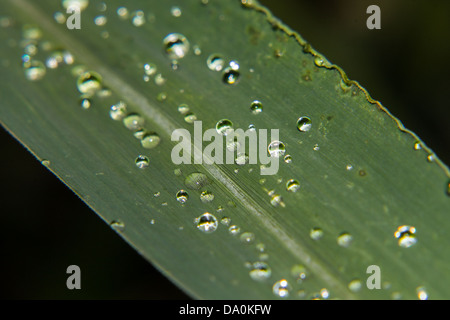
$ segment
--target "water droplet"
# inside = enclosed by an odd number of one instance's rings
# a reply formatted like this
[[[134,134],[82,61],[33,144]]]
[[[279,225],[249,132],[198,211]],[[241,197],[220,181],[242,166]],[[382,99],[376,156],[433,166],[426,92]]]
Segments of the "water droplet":
[[[252,264],[251,268],[252,268],[249,274],[252,279],[256,281],[263,281],[267,279],[271,276],[271,269],[268,264],[264,263],[266,262],[257,261]]]
[[[255,237],[255,235],[253,233],[249,232],[245,232],[241,234],[240,239],[241,242],[248,244],[254,241]]]
[[[92,71],[88,71],[83,73],[78,77],[77,82],[77,87],[79,91],[80,92],[86,94],[92,95],[96,92],[101,89],[102,77],[97,73]]]
[[[170,11],[172,16],[176,17],[180,17],[182,13],[181,9],[179,7],[175,6],[173,6]]]
[[[94,23],[98,26],[103,26],[107,23],[107,19],[106,16],[102,15],[100,15],[94,18]]]
[[[314,60],[315,65],[319,67],[321,67],[325,65],[325,63],[324,59],[319,56],[316,56]]]
[[[181,204],[185,204],[189,198],[189,197],[188,193],[184,190],[179,190],[176,195],[177,201],[181,203]]]
[[[192,124],[197,120],[197,116],[194,114],[189,112],[185,115],[184,120],[185,122],[191,124]]]
[[[325,288],[324,288],[320,290],[320,296],[324,299],[328,299],[329,297],[329,291]]]
[[[130,130],[135,131],[141,129],[144,124],[144,120],[140,115],[136,114],[130,114],[123,118],[123,122],[124,126]]]
[[[353,166],[350,164],[346,166],[346,170],[349,171],[353,169]]]
[[[236,235],[240,233],[240,227],[236,226],[238,225],[233,225],[231,226],[230,226],[228,230],[231,235]]]
[[[36,81],[41,79],[45,76],[46,72],[46,68],[44,64],[40,61],[36,60],[30,60],[32,61],[25,62],[24,65],[25,75],[28,80],[32,81]]]
[[[221,220],[221,224],[226,225],[224,226],[229,226],[231,223],[231,219],[228,217],[223,217]]]
[[[321,148],[317,145],[319,144],[315,144],[313,148],[314,151],[319,151],[320,149]]]
[[[223,120],[218,121],[216,125],[216,131],[220,134],[224,136],[226,136],[233,128],[233,124],[230,120],[226,119],[221,119]]]
[[[247,154],[243,153],[238,153],[236,157],[235,162],[238,165],[244,165],[249,163],[249,156]]]
[[[149,165],[149,158],[145,156],[141,155],[140,155],[136,158],[135,163],[136,165],[139,169],[143,169],[148,167]]]
[[[47,67],[51,69],[55,69],[61,64],[64,62],[64,57],[62,52],[60,51],[55,51],[47,58],[46,63],[45,63]]]
[[[170,59],[174,60],[183,58],[188,52],[189,50],[189,43],[187,39],[184,35],[177,33],[171,33],[164,38],[163,42],[166,54],[167,54]]]
[[[292,277],[294,277],[298,283],[300,283],[304,280],[305,280],[307,276],[307,272],[305,267],[302,265],[294,265],[291,269],[291,273]]]
[[[72,7],[78,8],[81,12],[82,11],[89,5],[89,0],[62,0],[62,5],[66,10]]]
[[[141,10],[137,10],[132,13],[132,24],[137,27],[139,27],[145,24],[146,21],[145,18],[144,12]]]
[[[280,195],[276,194],[275,194],[271,196],[271,198],[270,202],[272,206],[277,207],[279,206],[284,207],[285,205],[283,201],[283,199]]]
[[[287,281],[288,280],[283,279],[279,281],[278,281],[273,285],[272,290],[275,295],[282,298],[287,298],[289,295],[290,287]]]
[[[50,160],[44,159],[41,161],[41,164],[47,167],[50,165]]]
[[[298,130],[302,132],[306,132],[310,130],[312,126],[312,122],[310,118],[308,117],[300,117],[297,121],[297,126]]]
[[[253,115],[254,113],[255,115],[261,113],[263,110],[263,106],[261,102],[257,100],[256,100],[252,102],[250,109]]]
[[[149,149],[155,148],[155,147],[159,145],[161,139],[160,138],[156,133],[149,133],[145,134],[141,141],[141,144],[144,148]]]
[[[284,162],[289,164],[290,163],[292,162],[292,156],[290,155],[286,155],[284,158]]]
[[[319,240],[320,239],[323,237],[323,230],[319,228],[313,228],[312,230],[311,228],[310,235],[311,239],[315,240]]]
[[[210,70],[217,71],[221,71],[223,68],[225,64],[225,61],[221,55],[217,54],[211,54],[207,59],[207,65]]]
[[[353,279],[348,285],[349,290],[353,292],[357,292],[362,288],[362,284],[360,280],[358,279]]]
[[[155,84],[159,86],[161,86],[165,84],[167,80],[163,77],[161,73],[159,73],[155,76],[154,80]]]
[[[256,246],[257,251],[262,252],[264,252],[266,247],[264,243],[258,243]]]
[[[139,140],[142,140],[146,133],[147,132],[143,129],[142,129],[135,131],[133,134],[133,136]]]
[[[125,224],[121,221],[117,220],[115,220],[110,223],[110,226],[116,231],[122,232],[125,228]]]
[[[82,97],[80,103],[81,107],[84,109],[89,109],[91,107],[91,103],[90,99]]]
[[[66,19],[65,15],[61,12],[58,11],[54,13],[53,17],[56,22],[60,24],[62,24],[66,23]]]
[[[421,150],[422,148],[422,147],[421,143],[417,141],[417,142],[414,143],[414,150]]]
[[[228,67],[226,68],[225,69],[223,75],[223,82],[227,84],[236,84],[238,81],[240,77],[240,75],[239,71],[232,69],[234,68]]]
[[[434,162],[435,160],[435,156],[433,154],[429,154],[427,157],[427,161],[430,162]]]
[[[151,63],[146,63],[144,66],[144,73],[148,76],[153,76],[157,71],[157,66],[155,64]]]
[[[111,106],[110,109],[110,117],[114,120],[118,121],[123,120],[127,113],[127,108],[125,103],[121,101],[120,101],[116,104]]]
[[[194,45],[193,47],[193,51],[196,56],[197,54],[197,56],[201,54],[202,52],[201,48],[197,45]]]
[[[399,227],[398,228],[394,234],[395,238],[399,239],[398,240],[398,244],[399,246],[404,248],[408,248],[416,244],[417,241],[415,233],[416,233],[416,228],[412,226],[403,225]]]
[[[337,239],[337,242],[339,246],[345,247],[345,248],[350,246],[353,240],[352,234],[345,232],[341,234],[340,234]]]
[[[195,222],[197,223],[197,228],[203,232],[208,233],[214,232],[217,228],[218,226],[218,222],[215,216],[207,212],[196,218]]]
[[[162,194],[160,192],[156,192],[152,195],[154,195],[154,197],[158,197]]]
[[[416,290],[417,296],[419,300],[428,300],[428,296],[429,297],[425,287],[421,286],[419,287],[417,287]]]
[[[214,200],[214,194],[212,192],[208,191],[203,191],[200,195],[200,197],[201,201],[205,203],[210,202]]]
[[[286,151],[285,145],[283,142],[279,141],[274,141],[270,143],[268,147],[268,151],[271,157],[275,157],[277,158],[283,156],[285,156],[284,155]]]
[[[447,183],[447,188],[446,193],[449,197],[450,195],[450,182]]]
[[[286,190],[290,192],[295,192],[299,190],[300,186],[300,185],[299,181],[294,179],[290,179],[286,184]]]
[[[197,190],[202,188],[207,185],[210,184],[210,181],[206,175],[202,173],[191,173],[191,174],[187,176],[185,180],[185,184],[189,190],[190,189]]]

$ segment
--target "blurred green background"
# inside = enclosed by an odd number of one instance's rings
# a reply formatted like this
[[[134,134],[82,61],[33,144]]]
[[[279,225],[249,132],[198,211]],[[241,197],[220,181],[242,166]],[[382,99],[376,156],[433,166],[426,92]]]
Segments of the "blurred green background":
[[[0,129],[0,140],[2,151],[0,174],[2,181],[2,219],[3,227],[0,236],[1,259],[0,270],[2,276],[0,295],[3,299],[181,299],[189,298],[164,277],[130,247],[78,198],[5,131]],[[450,56],[450,1],[400,0],[371,1],[361,0],[308,1],[302,0],[263,0],[262,3],[291,28],[297,31],[331,62],[343,67],[350,79],[356,80],[369,91],[373,98],[378,100],[403,122],[406,127],[418,134],[427,145],[446,163],[450,163],[449,143],[450,139],[449,121],[450,109],[447,94],[450,90],[450,68],[447,60]],[[65,285],[67,277],[66,268],[72,264],[80,266],[82,274],[82,290],[69,291]],[[366,25],[366,9],[371,3],[381,7],[381,30],[367,30]],[[180,1],[181,10],[184,4]]]

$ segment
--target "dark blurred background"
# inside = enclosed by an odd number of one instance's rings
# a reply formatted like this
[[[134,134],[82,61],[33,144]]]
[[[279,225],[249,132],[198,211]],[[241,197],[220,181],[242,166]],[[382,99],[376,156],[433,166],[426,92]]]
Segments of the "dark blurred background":
[[[0,297],[10,299],[183,299],[188,297],[162,276],[130,247],[79,199],[6,132],[0,129],[0,142],[2,150],[0,174],[3,183],[2,196],[2,230],[0,234],[1,257],[0,262],[1,286]],[[342,67],[350,78],[357,81],[369,91],[373,98],[379,100],[410,129],[419,135],[446,164],[450,163],[449,104],[447,94],[450,90],[450,67],[448,61],[450,54],[450,1],[400,0],[371,1],[359,0],[312,1],[296,0],[261,0],[275,15],[300,34],[332,62]],[[82,290],[68,291],[65,284],[67,278],[66,267],[72,264],[80,265],[82,274]],[[381,9],[381,30],[367,30],[366,25],[366,7],[376,3]]]

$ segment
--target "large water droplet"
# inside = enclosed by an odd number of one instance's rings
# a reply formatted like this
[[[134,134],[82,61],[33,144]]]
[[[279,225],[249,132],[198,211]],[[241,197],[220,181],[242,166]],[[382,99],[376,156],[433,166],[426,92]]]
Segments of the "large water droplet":
[[[207,65],[210,70],[217,71],[221,71],[223,68],[225,64],[225,60],[223,59],[221,55],[217,54],[211,54],[207,59]]]
[[[399,227],[398,227],[397,231],[394,234],[395,238],[399,239],[398,240],[398,244],[399,246],[404,248],[408,248],[416,244],[417,241],[415,233],[416,233],[416,228],[412,226],[403,225]]]
[[[207,185],[210,184],[210,181],[206,175],[202,173],[193,173],[189,175],[188,175],[185,180],[185,184],[188,189],[198,190]]]
[[[266,262],[257,261],[252,264],[251,268],[252,268],[249,274],[252,279],[258,281],[263,281],[267,279],[271,276],[271,269],[268,264],[264,263]]]
[[[167,54],[170,59],[175,60],[183,58],[188,52],[189,50],[189,43],[187,39],[184,35],[177,33],[171,33],[164,38],[163,42],[166,54]]]
[[[159,145],[161,139],[160,138],[156,133],[146,133],[141,140],[141,144],[144,148],[149,149],[155,148],[155,147]]]
[[[223,120],[218,121],[216,125],[216,131],[220,134],[225,136],[226,135],[230,132],[229,131],[233,129],[233,124],[230,120],[226,119],[221,119]]]
[[[218,223],[217,218],[213,215],[207,212],[196,218],[195,222],[197,223],[197,228],[203,232],[208,233],[214,232],[217,228],[218,227]]]
[[[287,298],[289,295],[290,287],[287,281],[288,280],[283,279],[279,281],[278,281],[273,285],[272,290],[275,295],[282,298]]]
[[[306,132],[310,130],[312,126],[312,122],[310,118],[308,117],[300,117],[297,122],[297,126],[298,130],[302,132]]]
[[[102,77],[97,73],[92,71],[88,71],[83,73],[78,77],[77,82],[77,87],[80,92],[86,94],[92,95],[96,92],[101,89],[102,85]]]
[[[286,151],[285,145],[283,142],[279,141],[274,141],[270,143],[268,147],[268,151],[271,157],[279,157],[284,156],[284,155]]]

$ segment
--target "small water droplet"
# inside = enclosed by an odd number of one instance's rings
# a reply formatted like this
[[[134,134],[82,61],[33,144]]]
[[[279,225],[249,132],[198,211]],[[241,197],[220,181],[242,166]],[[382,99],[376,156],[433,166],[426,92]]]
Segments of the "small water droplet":
[[[120,19],[125,20],[129,18],[129,12],[127,8],[125,7],[119,7],[116,12]]]
[[[286,184],[286,190],[290,192],[295,192],[299,190],[300,189],[300,185],[299,181],[294,179],[290,179]]]
[[[40,61],[36,60],[30,60],[32,61],[25,62],[24,65],[25,75],[28,80],[33,81],[41,80],[45,75],[46,73],[46,68],[44,64]]]
[[[50,161],[46,159],[43,159],[41,162],[41,164],[47,167],[50,165]]]
[[[267,263],[261,261],[257,261],[252,264],[251,267],[252,268],[249,274],[252,279],[256,281],[263,281],[267,279],[271,276],[271,269]]]
[[[150,222],[151,225],[154,225],[156,221],[154,220],[156,219],[151,219]]]
[[[142,140],[144,137],[146,133],[147,132],[143,129],[139,129],[141,130],[138,130],[133,133],[134,137],[138,139],[138,140]]]
[[[284,158],[284,162],[289,164],[290,163],[292,162],[292,156],[290,155],[286,155]]]
[[[240,227],[236,226],[238,225],[233,225],[231,226],[230,226],[228,230],[231,235],[236,235],[240,233]]]
[[[235,84],[239,81],[240,75],[239,71],[234,69],[230,67],[226,67],[223,74],[223,82],[227,84]]]
[[[226,225],[224,226],[229,226],[231,223],[231,219],[228,217],[223,217],[221,220],[221,224]]]
[[[427,161],[430,162],[434,162],[435,160],[435,156],[433,154],[429,154],[427,157]]]
[[[398,240],[398,244],[399,246],[404,248],[408,248],[416,244],[417,243],[416,234],[415,236],[416,230],[416,228],[412,226],[402,225],[403,226],[399,226],[394,235]]]
[[[103,15],[100,15],[94,18],[94,23],[98,26],[102,26],[106,25],[107,21],[107,17]]]
[[[145,15],[143,11],[141,10],[137,10],[132,13],[132,24],[137,27],[139,27],[145,24],[146,20],[145,19]]]
[[[417,141],[417,142],[414,143],[414,150],[421,150],[422,148],[422,147],[421,143]]]
[[[155,64],[151,63],[146,63],[144,66],[144,73],[148,76],[152,76],[156,74],[157,70],[157,66]]]
[[[82,11],[89,5],[89,0],[62,0],[62,5],[66,10],[72,7],[78,8],[81,12]]]
[[[311,228],[310,235],[311,239],[315,240],[319,240],[320,239],[323,237],[323,230],[319,228],[313,228],[312,230]]]
[[[187,123],[192,124],[197,120],[197,116],[193,113],[189,112],[184,116],[184,121]]]
[[[216,230],[218,226],[218,222],[215,216],[207,212],[196,218],[196,220],[197,228],[203,232],[207,233],[211,233],[215,231]]]
[[[320,149],[319,145],[317,144],[315,144],[313,148],[314,151],[319,151]]]
[[[271,197],[271,198],[270,202],[272,206],[277,207],[279,206],[284,207],[285,205],[281,196],[277,194],[273,194]]]
[[[324,288],[320,290],[320,296],[324,299],[328,299],[330,294],[329,295],[329,291],[325,288]]]
[[[218,121],[216,125],[216,131],[220,134],[224,136],[226,136],[229,132],[229,131],[233,129],[233,124],[230,120],[226,119],[221,119],[223,120]]]
[[[180,17],[182,13],[181,9],[179,7],[175,6],[171,7],[170,11],[172,16],[176,17]]]
[[[102,85],[102,77],[97,73],[92,71],[88,71],[83,73],[78,77],[77,82],[77,87],[79,91],[80,92],[86,94],[92,95],[96,92],[101,89]]]
[[[417,287],[416,290],[417,296],[419,300],[428,300],[429,295],[428,294],[425,287],[421,286],[419,287]]]
[[[160,192],[156,192],[152,195],[154,195],[154,197],[158,197],[162,194]]]
[[[123,120],[127,113],[127,107],[125,103],[121,101],[120,101],[116,104],[111,106],[109,114],[112,119],[118,121]]]
[[[285,145],[283,142],[279,141],[274,141],[270,143],[268,147],[268,151],[271,157],[275,157],[277,158],[283,156],[285,156],[284,155],[286,151]]]
[[[252,102],[250,109],[253,115],[254,113],[255,115],[261,113],[263,110],[263,106],[261,102],[257,100],[256,100]]]
[[[171,33],[164,38],[163,42],[166,54],[167,54],[170,59],[174,60],[183,58],[188,53],[189,49],[189,43],[187,39],[184,35],[177,33]]]
[[[340,234],[337,239],[337,242],[339,246],[345,247],[345,248],[350,246],[353,240],[353,236],[349,233],[345,232],[341,234]]]
[[[135,162],[136,166],[140,169],[143,169],[148,167],[149,165],[149,158],[143,155],[139,155],[136,159]]]
[[[361,280],[357,279],[353,279],[348,285],[349,290],[353,292],[358,292],[362,287],[362,285]]]
[[[273,285],[272,290],[275,295],[282,298],[287,298],[289,295],[290,287],[287,280],[283,279],[279,281],[278,281]]]
[[[310,118],[308,117],[300,117],[297,121],[297,126],[298,130],[302,132],[306,132],[310,130],[312,126],[312,122]]]
[[[144,124],[144,120],[140,115],[136,114],[130,114],[123,118],[123,123],[125,127],[129,129],[129,130],[136,131],[142,128]]]
[[[249,232],[245,232],[241,234],[240,239],[241,242],[248,244],[254,241],[255,237],[255,235],[253,233]]]
[[[203,191],[200,195],[200,200],[204,203],[210,202],[214,200],[214,196],[215,197],[213,193],[209,191]]]
[[[307,276],[307,272],[305,267],[303,265],[297,264],[299,265],[294,265],[291,269],[291,274],[293,278],[295,278],[298,283],[300,283],[304,280],[305,280]]]
[[[176,197],[177,201],[181,203],[181,204],[185,204],[189,198],[189,197],[188,193],[184,190],[179,190],[176,195]]]
[[[249,156],[247,154],[243,153],[238,153],[235,159],[235,163],[238,165],[244,165],[249,163]]]
[[[217,54],[211,54],[207,59],[207,65],[210,70],[215,71],[221,71],[223,68],[225,64],[225,61],[221,55]]]
[[[149,149],[156,148],[154,147],[158,146],[161,140],[159,136],[155,133],[146,133],[141,140],[141,144],[144,148]]]
[[[201,55],[202,51],[200,47],[198,45],[194,45],[193,48],[193,50],[194,54],[198,56]]]
[[[353,169],[353,166],[350,164],[349,163],[346,167],[346,170],[349,171]]]
[[[91,102],[89,98],[81,97],[81,99],[80,104],[83,109],[89,109],[91,106]]]
[[[316,56],[314,60],[315,65],[319,67],[321,67],[325,65],[325,63],[324,59],[319,56]]]
[[[125,229],[125,225],[122,221],[116,220],[115,220],[111,222],[110,225],[115,231],[121,232]]]
[[[185,184],[189,190],[190,189],[197,190],[202,188],[207,185],[210,184],[210,181],[206,175],[202,173],[192,173],[187,176],[185,180]]]

